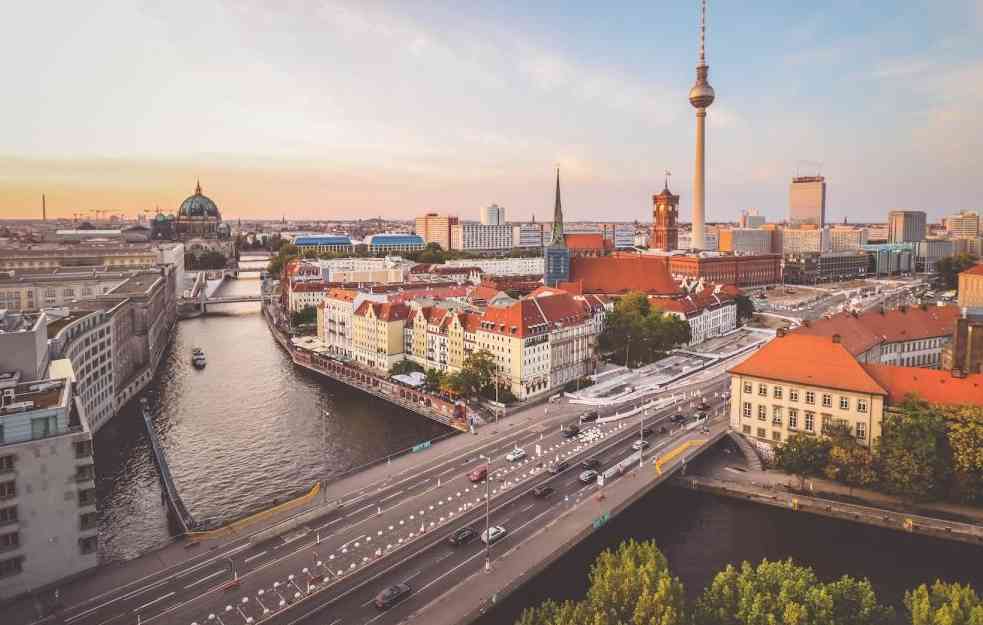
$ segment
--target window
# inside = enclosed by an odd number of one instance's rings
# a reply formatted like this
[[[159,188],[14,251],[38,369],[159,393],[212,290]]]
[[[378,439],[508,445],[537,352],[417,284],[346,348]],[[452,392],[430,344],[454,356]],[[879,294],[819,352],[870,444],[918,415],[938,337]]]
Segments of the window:
[[[89,489],[86,489],[78,491],[79,503],[80,506],[90,506],[96,504],[96,496],[94,487]]]
[[[743,417],[750,419],[752,415],[752,407],[750,402],[743,402]]]
[[[832,395],[823,393],[822,398],[822,407],[828,408],[832,408]]]
[[[805,394],[805,403],[807,404],[814,405],[815,403],[815,393],[811,391],[806,391]]]
[[[31,418],[32,439],[36,439],[48,437],[54,433],[57,424],[56,417],[50,416],[51,417]]]
[[[766,430],[763,428],[757,428],[757,436],[760,438],[766,438]]]
[[[4,499],[16,497],[17,493],[16,488],[16,483],[12,480],[4,482],[0,482],[0,499]]]
[[[839,408],[842,410],[849,410],[849,398],[847,397],[841,396],[839,399]]]
[[[76,467],[76,475],[75,477],[77,482],[91,481],[94,480],[94,467],[91,463],[87,465],[81,465]]]
[[[760,384],[759,382],[758,389],[758,395],[766,397],[767,395],[767,385],[765,384]]]
[[[80,553],[84,555],[93,553],[97,550],[98,544],[98,536],[91,536],[78,539]]]
[[[788,429],[797,429],[798,425],[798,409],[793,408],[789,408],[788,413]]]
[[[0,473],[12,472],[14,470],[15,462],[15,456],[11,454],[0,456]],[[0,437],[0,441],[2,441],[2,437]]]
[[[776,399],[782,399],[783,397],[783,387],[779,386],[775,386],[773,389],[773,397]]]
[[[767,417],[767,411],[766,406],[762,405],[758,406],[757,414],[758,420],[765,421]]]
[[[22,570],[22,566],[23,556],[17,556],[17,557],[1,560],[0,561],[0,578],[19,574]]]
[[[772,424],[780,426],[782,425],[782,406],[772,406]]]
[[[857,399],[857,412],[862,413],[867,413],[867,399]]]
[[[742,428],[743,433],[746,434],[750,435],[751,433],[751,426],[749,425],[744,425]]]
[[[772,439],[775,441],[781,441],[781,432],[773,429],[772,434]]]
[[[0,508],[0,525],[15,523],[18,521],[17,508],[16,506],[8,506],[10,507]]]
[[[743,390],[745,394],[746,393],[750,394],[752,391],[752,384],[749,382],[744,382],[743,386]]]
[[[814,423],[815,419],[815,413],[811,411],[805,411],[804,416],[804,427],[806,431],[811,432],[815,431]]]
[[[88,530],[97,527],[98,523],[98,512],[88,512],[80,514],[80,530]]]
[[[862,441],[866,440],[866,423],[862,422],[856,422],[856,438]]]
[[[11,532],[4,534],[0,534],[0,551],[11,550],[19,548],[19,532]]]
[[[795,401],[795,402],[799,401],[799,390],[794,388],[790,389],[789,397],[790,401]]]

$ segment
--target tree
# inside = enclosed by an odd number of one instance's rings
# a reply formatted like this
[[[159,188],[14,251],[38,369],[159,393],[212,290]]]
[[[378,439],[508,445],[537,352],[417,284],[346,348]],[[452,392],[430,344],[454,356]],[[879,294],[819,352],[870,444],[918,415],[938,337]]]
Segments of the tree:
[[[909,616],[911,625],[983,625],[983,601],[969,585],[963,586],[957,583],[946,583],[937,580],[930,588],[926,583],[905,594],[904,604]]]
[[[425,380],[424,384],[427,389],[431,391],[435,391],[440,389],[444,383],[446,375],[442,372],[434,368],[426,369],[425,376]]]
[[[472,353],[466,357],[463,363],[462,372],[467,378],[468,383],[472,385],[474,391],[470,394],[476,394],[482,389],[486,388],[492,383],[497,371],[497,366],[491,353],[486,350],[479,350]]]
[[[948,443],[951,450],[955,494],[966,502],[983,502],[983,410],[980,406],[964,405],[946,408],[945,412]]]
[[[587,597],[583,601],[558,603],[549,600],[537,608],[525,610],[516,625],[612,625],[624,624],[643,625],[681,625],[687,623],[684,588],[678,578],[671,575],[667,560],[652,541],[640,543],[631,540],[621,543],[616,552],[607,549],[599,555],[591,567]]]
[[[599,339],[599,348],[609,354],[618,362],[624,362],[628,364],[647,364],[664,356],[665,352],[678,345],[688,343],[690,339],[690,330],[688,322],[673,315],[654,310],[645,294],[635,291],[627,294],[617,301],[612,312],[608,313],[604,330]]]
[[[895,409],[885,412],[882,424],[882,433],[877,445],[876,455],[882,486],[889,492],[912,500],[925,499],[937,495],[947,480],[950,469],[948,443],[946,439],[946,423],[942,412],[914,396],[908,396],[902,404]]]
[[[752,299],[747,296],[742,294],[735,295],[735,301],[737,308],[736,312],[738,321],[746,320],[751,318],[755,312],[755,307]]]
[[[829,441],[828,463],[823,472],[830,479],[839,481],[851,487],[861,487],[873,484],[877,481],[877,475],[872,454],[868,448],[860,444],[846,425],[832,425],[825,433]]]
[[[885,625],[893,621],[893,610],[878,603],[874,592],[868,580],[858,580],[845,576],[832,583],[824,583],[818,580],[811,568],[799,566],[790,559],[778,562],[763,561],[756,567],[745,561],[739,569],[730,564],[717,575],[696,602],[693,611],[693,624],[698,625],[755,625],[773,623],[785,623],[799,625]]]
[[[803,433],[798,433],[793,435],[775,449],[775,464],[785,472],[798,476],[800,480],[800,489],[804,487],[805,477],[811,475],[820,475],[829,462],[831,443],[827,440]]]
[[[291,313],[291,325],[296,327],[315,323],[317,316],[316,308],[313,306],[306,306],[302,309]]]
[[[972,254],[962,253],[940,259],[935,265],[936,271],[941,277],[946,288],[951,289],[958,289],[958,274],[972,267],[978,261],[978,257]]]
[[[414,372],[423,372],[423,367],[411,360],[405,358],[393,364],[390,368],[388,374],[389,376],[402,375]]]

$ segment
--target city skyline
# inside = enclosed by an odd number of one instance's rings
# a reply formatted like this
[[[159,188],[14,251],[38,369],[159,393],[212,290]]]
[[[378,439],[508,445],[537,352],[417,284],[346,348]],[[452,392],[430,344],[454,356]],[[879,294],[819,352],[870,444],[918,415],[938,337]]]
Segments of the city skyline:
[[[277,10],[255,6],[63,7],[51,17],[43,7],[17,6],[13,20],[24,25],[0,43],[8,58],[20,58],[9,80],[19,87],[2,127],[0,218],[40,217],[40,193],[47,193],[49,218],[95,208],[132,214],[155,206],[172,213],[198,177],[231,217],[355,218],[380,216],[407,220],[428,210],[475,218],[482,207],[497,202],[515,221],[549,217],[553,166],[564,169],[567,219],[646,220],[664,169],[672,169],[682,215],[690,215],[693,150],[692,110],[686,99],[695,55],[698,2],[660,6],[620,5],[613,14],[589,7],[472,8],[462,16],[449,5],[432,5],[411,14],[401,5],[321,5]],[[787,214],[787,185],[801,161],[821,161],[829,184],[829,221],[881,221],[891,209],[924,210],[931,219],[978,207],[970,185],[973,149],[983,144],[983,133],[973,113],[983,99],[982,2],[965,1],[936,12],[919,3],[832,7],[820,11],[792,5],[710,6],[708,54],[714,65],[714,86],[729,96],[710,111],[707,221],[737,221],[740,209],[757,208],[772,221]]]

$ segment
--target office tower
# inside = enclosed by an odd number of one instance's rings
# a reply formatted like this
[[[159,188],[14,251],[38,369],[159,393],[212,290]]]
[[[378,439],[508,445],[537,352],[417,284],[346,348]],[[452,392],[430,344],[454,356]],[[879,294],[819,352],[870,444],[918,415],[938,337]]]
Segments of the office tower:
[[[498,226],[506,224],[505,209],[493,203],[492,205],[481,209],[481,215],[480,220],[482,225],[488,226],[491,225]]]
[[[888,242],[892,243],[915,242],[926,239],[926,226],[927,220],[925,211],[896,210],[889,213],[888,226]]]
[[[428,213],[421,217],[417,217],[415,221],[415,233],[421,237],[426,244],[433,243],[440,245],[442,249],[447,250],[451,249],[451,227],[459,223],[458,217],[454,216],[442,216],[435,213]]]
[[[946,221],[947,230],[950,237],[962,239],[979,237],[980,229],[980,222],[978,212],[963,212],[958,215],[949,217]]]
[[[826,184],[823,176],[806,176],[804,177],[794,177],[790,185],[789,198],[789,212],[788,221],[791,226],[812,225],[822,228],[826,222]]]
[[[668,171],[663,192],[653,195],[653,223],[649,245],[653,249],[672,251],[678,249],[678,230],[677,223],[679,196],[672,194],[668,188]]]
[[[564,235],[560,188],[559,170],[557,167],[556,178],[555,203],[551,238],[549,244],[544,248],[545,268],[544,281],[546,285],[555,287],[558,283],[568,281],[570,270],[570,252],[566,245]]]
[[[699,60],[696,70],[696,81],[689,93],[689,101],[696,110],[696,146],[693,191],[692,231],[691,246],[695,249],[704,249],[705,245],[705,140],[706,110],[714,101],[715,93],[708,81],[708,67],[705,56],[706,0],[703,0],[701,8],[699,43]]]

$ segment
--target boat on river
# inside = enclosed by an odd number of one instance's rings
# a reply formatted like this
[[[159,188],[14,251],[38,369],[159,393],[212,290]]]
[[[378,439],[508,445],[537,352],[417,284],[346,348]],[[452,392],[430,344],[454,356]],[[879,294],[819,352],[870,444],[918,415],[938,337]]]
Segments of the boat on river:
[[[207,363],[204,351],[200,348],[195,347],[192,351],[192,363],[196,368],[201,369],[205,367]]]

